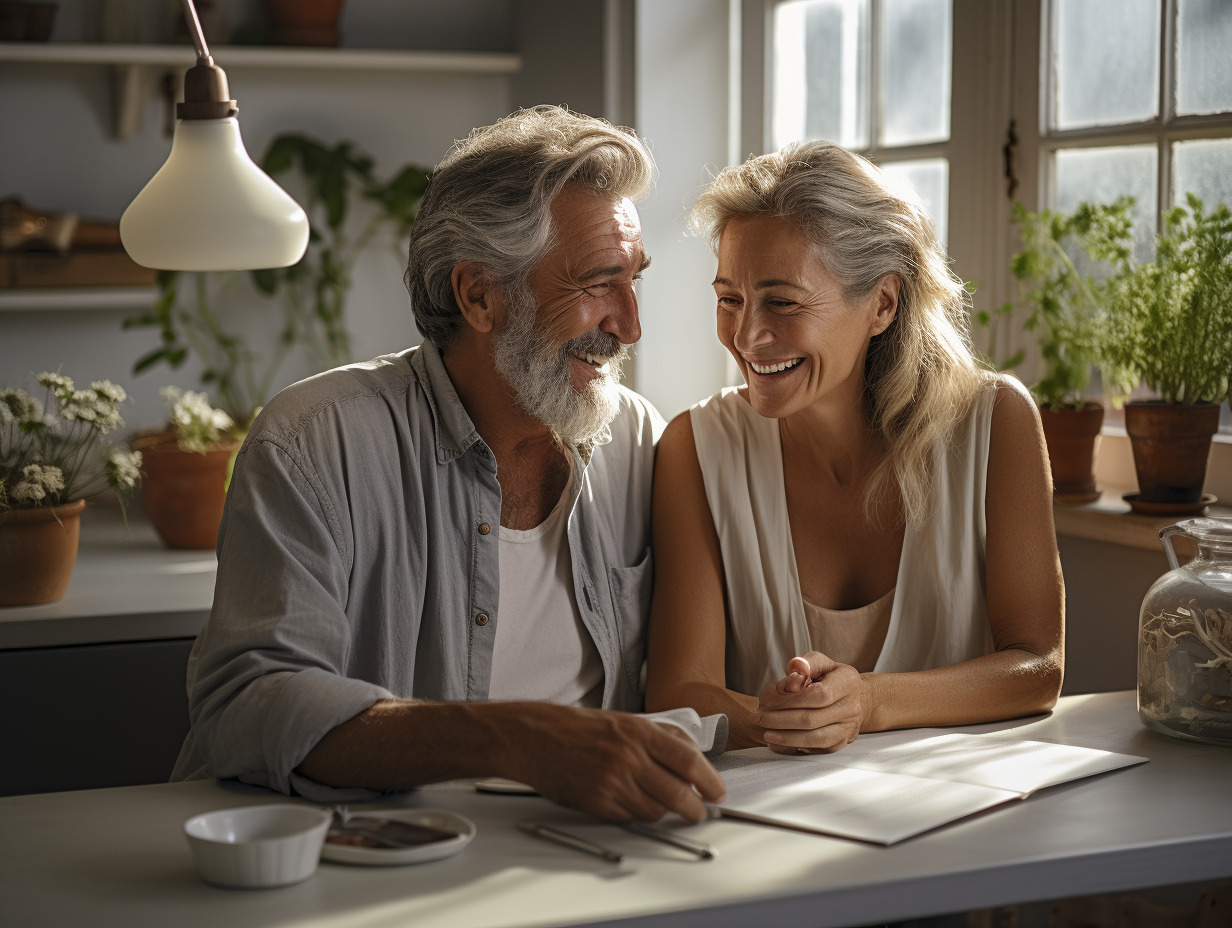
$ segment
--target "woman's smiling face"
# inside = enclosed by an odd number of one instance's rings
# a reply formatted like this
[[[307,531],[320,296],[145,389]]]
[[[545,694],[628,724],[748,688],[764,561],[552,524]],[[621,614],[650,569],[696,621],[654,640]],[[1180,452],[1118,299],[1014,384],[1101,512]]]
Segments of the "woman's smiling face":
[[[817,258],[811,239],[787,221],[773,217],[755,216],[733,219],[725,228],[718,247],[718,272],[713,285],[716,293],[718,338],[734,357],[749,387],[748,400],[757,412],[766,417],[783,418],[824,399],[850,405],[861,401],[864,363],[869,341],[892,323],[897,304],[898,280],[891,274],[867,297],[852,305],[844,298],[841,286]]]

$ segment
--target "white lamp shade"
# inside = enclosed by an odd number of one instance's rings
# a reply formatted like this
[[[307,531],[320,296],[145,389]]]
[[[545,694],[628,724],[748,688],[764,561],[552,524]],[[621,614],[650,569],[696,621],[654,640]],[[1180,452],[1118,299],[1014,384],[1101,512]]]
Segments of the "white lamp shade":
[[[251,160],[244,147],[236,117],[177,121],[170,157],[124,212],[119,229],[124,248],[136,263],[150,268],[187,271],[247,270],[290,266],[303,257],[309,237],[309,224],[303,209]]]

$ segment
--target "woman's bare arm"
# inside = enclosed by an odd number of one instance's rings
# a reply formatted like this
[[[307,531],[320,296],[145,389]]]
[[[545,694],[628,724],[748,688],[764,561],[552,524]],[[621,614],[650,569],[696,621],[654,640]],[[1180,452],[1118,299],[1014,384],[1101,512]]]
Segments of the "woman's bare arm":
[[[722,713],[729,717],[729,748],[761,745],[760,731],[749,724],[748,713],[757,706],[757,698],[725,688],[726,631],[723,572],[718,538],[707,501],[688,412],[677,416],[665,430],[658,447],[654,479],[652,517],[655,570],[648,643],[646,709],[652,712],[689,705],[702,715]]]

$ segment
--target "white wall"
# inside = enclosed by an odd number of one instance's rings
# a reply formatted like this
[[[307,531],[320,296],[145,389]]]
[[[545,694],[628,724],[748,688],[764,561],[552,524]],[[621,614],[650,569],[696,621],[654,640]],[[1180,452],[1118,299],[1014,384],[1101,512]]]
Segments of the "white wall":
[[[647,273],[640,292],[642,340],[638,347],[633,385],[669,417],[725,385],[725,353],[715,337],[713,281],[716,262],[705,242],[686,233],[688,212],[714,170],[726,166],[728,157],[728,115],[729,41],[727,0],[636,0],[635,127],[651,141],[660,173],[657,189],[641,210],[644,241],[654,263]]]

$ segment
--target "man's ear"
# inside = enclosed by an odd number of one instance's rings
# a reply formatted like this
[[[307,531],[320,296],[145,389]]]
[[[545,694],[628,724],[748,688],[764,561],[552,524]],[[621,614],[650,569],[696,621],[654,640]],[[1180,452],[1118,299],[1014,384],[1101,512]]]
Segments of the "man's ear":
[[[897,274],[887,274],[881,279],[874,293],[875,309],[871,336],[879,335],[887,329],[896,317],[901,281]]]
[[[485,268],[477,262],[467,261],[454,266],[451,277],[453,293],[456,303],[467,322],[476,332],[489,333],[502,321],[504,313],[503,291],[492,279]]]

